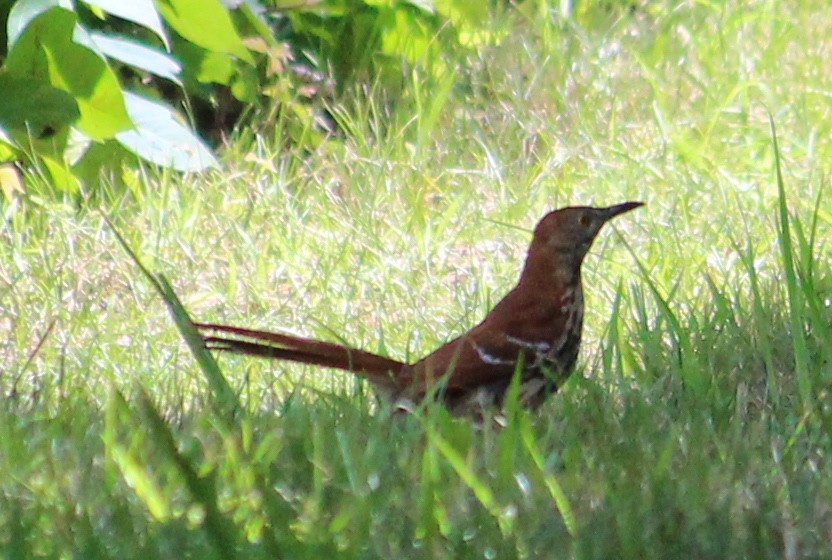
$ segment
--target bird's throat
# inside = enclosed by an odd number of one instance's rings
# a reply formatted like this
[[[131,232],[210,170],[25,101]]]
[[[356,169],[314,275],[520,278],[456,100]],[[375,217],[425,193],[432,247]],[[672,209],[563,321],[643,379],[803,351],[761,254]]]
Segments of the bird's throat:
[[[560,289],[564,289],[571,286],[579,285],[581,281],[581,267],[584,255],[573,251],[536,251],[532,250],[529,254],[520,278],[520,284],[527,283],[539,286],[553,286]]]

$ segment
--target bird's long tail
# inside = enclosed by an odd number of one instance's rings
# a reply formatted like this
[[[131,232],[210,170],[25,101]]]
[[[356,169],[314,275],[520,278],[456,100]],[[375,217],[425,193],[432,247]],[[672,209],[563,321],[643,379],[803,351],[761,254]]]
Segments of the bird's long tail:
[[[339,344],[316,340],[288,334],[255,330],[225,325],[202,323],[195,323],[196,327],[202,332],[206,347],[211,350],[223,351],[334,368],[352,372],[382,385],[388,385],[402,369],[408,367],[405,363],[368,352]]]

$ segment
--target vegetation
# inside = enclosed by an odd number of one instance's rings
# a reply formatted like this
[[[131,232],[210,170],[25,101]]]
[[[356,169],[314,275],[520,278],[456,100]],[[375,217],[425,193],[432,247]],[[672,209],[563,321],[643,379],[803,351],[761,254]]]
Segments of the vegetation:
[[[189,129],[189,124],[214,145],[222,144],[243,113],[249,117],[242,122],[270,123],[276,115],[282,122],[281,131],[289,141],[313,149],[334,126],[325,117],[324,103],[345,88],[377,78],[386,96],[396,98],[404,68],[417,68],[436,78],[451,79],[453,54],[459,49],[488,45],[496,38],[484,28],[488,8],[478,0],[451,0],[438,5],[334,0],[310,3],[275,3],[268,7],[258,0],[225,4],[219,0],[89,0],[75,4],[67,0],[19,0],[1,5],[0,88],[0,164],[0,186],[6,192],[23,189],[9,161],[35,168],[60,191],[94,190],[100,176],[119,177],[122,167],[136,165],[137,158],[180,171],[202,171],[217,164],[209,147]],[[272,131],[270,126],[260,126],[255,131]]]
[[[501,41],[470,53],[443,90],[429,71],[410,71],[397,104],[389,104],[379,87],[349,92],[329,110],[346,137],[326,139],[314,152],[284,141],[278,114],[274,135],[238,139],[222,156],[222,169],[186,178],[139,168],[123,185],[102,181],[99,197],[83,205],[56,197],[54,184],[34,174],[27,191],[6,201],[0,251],[0,353],[0,546],[8,558],[42,557],[399,558],[832,558],[832,484],[826,461],[832,451],[830,207],[825,187],[832,133],[829,116],[831,5],[811,0],[784,5],[760,0],[740,3],[658,2],[645,5],[586,1],[566,20],[544,2],[529,2],[501,12],[488,27]],[[588,310],[580,373],[538,412],[510,411],[508,428],[476,427],[431,408],[419,415],[392,418],[361,383],[339,373],[225,356],[218,361],[235,397],[207,381],[157,292],[104,223],[107,216],[148,268],[165,274],[190,313],[200,319],[291,330],[405,357],[421,355],[475,322],[514,281],[534,222],[553,206],[645,200],[647,205],[604,231],[584,265]]]

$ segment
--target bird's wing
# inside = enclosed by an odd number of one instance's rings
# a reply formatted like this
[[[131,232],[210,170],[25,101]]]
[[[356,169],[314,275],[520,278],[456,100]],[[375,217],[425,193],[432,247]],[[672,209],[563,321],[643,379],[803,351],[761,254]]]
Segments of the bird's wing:
[[[550,354],[568,331],[568,315],[563,313],[559,304],[547,304],[538,299],[534,301],[507,301],[513,306],[499,305],[475,328],[443,346],[413,366],[411,385],[422,390],[428,390],[441,380],[448,389],[470,389],[508,379],[515,373],[521,353],[526,367]]]

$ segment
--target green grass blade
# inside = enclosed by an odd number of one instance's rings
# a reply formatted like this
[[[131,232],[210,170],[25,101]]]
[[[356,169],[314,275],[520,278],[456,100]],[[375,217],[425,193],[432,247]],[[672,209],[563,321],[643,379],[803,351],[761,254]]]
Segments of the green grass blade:
[[[132,414],[122,394],[115,389],[110,398],[105,414],[104,430],[102,436],[108,458],[120,472],[122,477],[135,493],[137,498],[141,501],[156,521],[167,522],[172,515],[169,501],[153,476],[148,473],[146,458],[139,457],[140,453],[132,451],[129,446],[119,441],[118,434],[121,416]]]
[[[526,450],[540,473],[548,492],[551,497],[556,508],[560,513],[569,534],[574,538],[577,534],[577,521],[569,500],[557,479],[554,475],[546,471],[543,456],[537,444],[528,419],[524,419],[519,429],[522,441]]]
[[[236,557],[234,552],[239,539],[233,524],[223,516],[219,509],[216,489],[211,479],[200,477],[195,467],[178,449],[171,428],[159,413],[149,396],[143,391],[139,391],[139,411],[144,422],[153,437],[152,440],[160,451],[174,466],[184,481],[193,499],[201,506],[204,513],[204,528],[216,551],[221,558],[230,560]]]
[[[798,284],[791,237],[790,218],[786,202],[785,188],[782,173],[779,147],[775,123],[773,117],[769,111],[769,120],[771,137],[774,154],[775,169],[778,192],[778,237],[789,302],[789,313],[795,364],[795,370],[800,396],[805,410],[811,410],[813,406],[811,383],[808,368],[809,359],[807,346],[803,331],[804,317],[804,304],[802,294]]]
[[[433,426],[426,424],[426,433],[430,443],[448,462],[460,478],[471,491],[480,503],[494,518],[497,522],[501,532],[505,537],[512,533],[512,520],[505,516],[489,486],[482,480],[466,462],[462,455],[454,449],[452,445],[439,434]]]
[[[238,413],[241,407],[238,398],[218,366],[215,359],[205,347],[202,336],[194,326],[190,317],[165,276],[161,274],[155,274],[147,269],[113,224],[107,217],[103,216],[106,222],[122,247],[134,262],[145,277],[154,287],[166,304],[176,325],[206,378],[214,396],[214,403],[225,419],[230,420]]]
[[[156,274],[160,288],[160,292],[170,311],[175,323],[209,383],[212,389],[217,407],[227,418],[232,418],[240,411],[241,407],[238,398],[220,369],[216,361],[209,351],[205,348],[202,336],[194,326],[187,312],[181,303],[167,279],[161,274]]]
[[[416,528],[416,537],[428,541],[436,537],[437,530],[440,536],[446,537],[450,534],[452,525],[448,511],[442,501],[438,452],[435,446],[427,446],[422,455],[419,509],[419,521]]]
[[[703,398],[707,393],[710,387],[710,378],[702,367],[696,354],[693,350],[689,337],[689,333],[670,306],[670,297],[664,297],[648,271],[628,242],[621,236],[622,241],[640,270],[642,278],[650,290],[657,305],[670,326],[670,332],[675,343],[678,363],[680,372],[685,385],[699,398]]]

